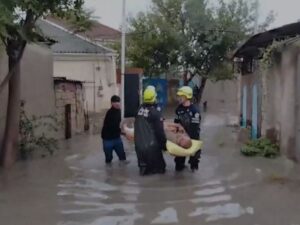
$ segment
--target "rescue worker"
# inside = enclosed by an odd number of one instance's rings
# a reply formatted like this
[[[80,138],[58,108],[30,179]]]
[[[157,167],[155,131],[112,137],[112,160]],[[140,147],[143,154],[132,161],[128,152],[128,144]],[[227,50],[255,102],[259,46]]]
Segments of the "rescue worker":
[[[193,92],[192,88],[188,86],[183,86],[178,90],[177,95],[180,104],[179,105],[176,110],[176,116],[174,122],[180,124],[185,130],[190,137],[190,138],[195,140],[199,140],[200,136],[200,128],[201,116],[198,107],[192,104]],[[190,167],[192,171],[198,170],[198,167],[201,151],[200,149],[195,156],[190,157],[189,161]],[[185,169],[185,165],[186,157],[175,157],[175,167],[176,171],[181,171]]]
[[[166,149],[166,136],[164,130],[163,124],[163,120],[161,116],[161,112],[156,103],[157,94],[155,88],[152,86],[148,86],[145,90],[143,94],[143,103],[140,107],[137,114],[135,121],[134,127],[135,133],[134,137],[135,143],[135,147],[138,160],[138,164],[140,171],[141,175],[157,174],[161,174],[165,173],[165,168],[166,166],[162,151]]]

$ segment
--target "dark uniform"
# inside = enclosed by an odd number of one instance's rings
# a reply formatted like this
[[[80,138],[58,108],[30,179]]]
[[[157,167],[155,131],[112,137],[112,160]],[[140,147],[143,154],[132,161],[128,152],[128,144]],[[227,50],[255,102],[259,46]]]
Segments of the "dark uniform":
[[[156,105],[152,104],[143,104],[139,109],[138,113],[135,120],[135,147],[137,155],[138,161],[138,167],[139,165],[141,175],[153,174],[158,173],[164,173],[166,165],[163,156],[163,150],[166,149],[166,137],[163,126],[163,120],[160,111]]]
[[[177,109],[176,110],[176,117],[174,121],[176,123],[177,123],[181,124],[191,139],[198,140],[200,139],[200,127],[201,117],[199,109],[194,105],[193,104],[188,107],[182,106],[184,105],[179,105]],[[190,158],[189,162],[192,170],[198,169],[198,167],[200,156],[201,150],[199,150],[199,152],[194,156],[190,157]],[[176,170],[179,171],[183,170],[185,167],[185,157],[176,157],[175,160],[176,166]]]

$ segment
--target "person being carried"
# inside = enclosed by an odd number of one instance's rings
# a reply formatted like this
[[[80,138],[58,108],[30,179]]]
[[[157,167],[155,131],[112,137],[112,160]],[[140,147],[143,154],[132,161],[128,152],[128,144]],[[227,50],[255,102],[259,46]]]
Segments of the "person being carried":
[[[121,163],[126,164],[128,163],[124,149],[123,143],[121,137],[121,130],[120,126],[121,120],[120,97],[115,95],[111,97],[111,107],[106,113],[105,117],[101,134],[101,136],[103,140],[103,148],[105,155],[105,164],[110,165],[113,159],[113,151],[115,151]]]
[[[192,141],[182,126],[179,124],[167,122],[164,122],[163,125],[165,133],[167,140],[168,140],[174,143],[183,148],[187,149],[191,147],[192,145]],[[124,132],[126,137],[129,141],[133,141],[134,139],[134,129],[132,125],[131,124],[135,122],[133,121],[128,121],[128,120],[123,122],[122,128]]]
[[[189,149],[192,145],[192,141],[191,139],[182,126],[179,124],[167,122],[164,122],[164,129],[166,134],[167,140],[171,141],[172,142],[185,149]]]

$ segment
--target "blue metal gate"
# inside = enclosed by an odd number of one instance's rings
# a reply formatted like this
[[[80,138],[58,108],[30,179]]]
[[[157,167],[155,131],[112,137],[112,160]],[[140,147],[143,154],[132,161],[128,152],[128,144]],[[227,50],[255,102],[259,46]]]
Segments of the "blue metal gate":
[[[247,126],[247,86],[244,86],[243,89],[243,94],[242,109],[243,107],[242,112],[242,127],[246,128]]]
[[[157,92],[157,103],[158,103],[160,107],[164,108],[167,105],[168,101],[168,87],[167,80],[165,79],[144,79],[143,82],[143,91],[147,86],[151,85],[155,87]]]
[[[251,135],[252,139],[257,139],[258,137],[258,92],[256,83],[253,87],[252,98],[252,126]]]

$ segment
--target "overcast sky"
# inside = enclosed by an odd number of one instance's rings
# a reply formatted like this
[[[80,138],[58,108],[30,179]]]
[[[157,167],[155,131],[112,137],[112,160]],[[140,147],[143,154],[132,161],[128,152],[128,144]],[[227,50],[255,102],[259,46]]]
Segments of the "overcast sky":
[[[265,16],[268,11],[272,10],[277,14],[276,20],[272,27],[277,27],[288,23],[297,22],[300,18],[300,0],[259,0],[261,6],[260,13],[261,17]],[[108,25],[115,28],[119,28],[121,23],[122,13],[122,0],[86,0],[86,6],[90,9],[94,9],[95,11],[94,15],[104,24]],[[140,11],[145,11],[149,7],[151,0],[127,0],[127,15],[135,15]],[[209,0],[214,1],[216,0]]]

